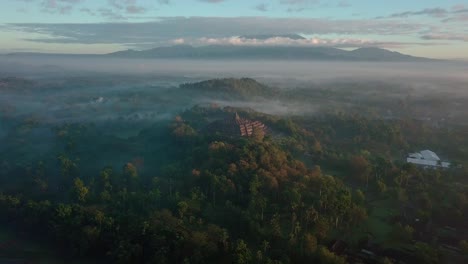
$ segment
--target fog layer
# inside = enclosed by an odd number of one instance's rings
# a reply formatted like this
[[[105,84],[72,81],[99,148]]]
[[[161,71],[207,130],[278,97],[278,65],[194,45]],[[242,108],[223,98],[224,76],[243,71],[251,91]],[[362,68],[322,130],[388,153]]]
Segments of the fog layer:
[[[318,81],[339,78],[347,79],[351,78],[382,79],[406,78],[431,79],[468,80],[468,63],[444,61],[436,62],[338,62],[316,61],[307,62],[301,61],[281,61],[269,60],[259,61],[237,60],[188,60],[132,59],[106,58],[98,59],[94,57],[72,56],[25,56],[6,56],[0,56],[0,74],[5,75],[27,74],[36,76],[48,74],[52,75],[96,73],[141,74],[155,74],[167,76],[186,76],[202,78],[227,77],[243,77],[281,79],[289,78]]]

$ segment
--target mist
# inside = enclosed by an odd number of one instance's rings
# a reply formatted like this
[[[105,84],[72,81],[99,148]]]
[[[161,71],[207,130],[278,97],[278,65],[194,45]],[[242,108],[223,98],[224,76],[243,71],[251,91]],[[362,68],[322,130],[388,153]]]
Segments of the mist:
[[[115,122],[150,123],[158,120],[171,119],[180,112],[199,104],[215,103],[224,106],[247,107],[260,112],[278,115],[306,115],[325,110],[358,108],[363,104],[379,108],[382,113],[395,117],[398,108],[395,103],[405,99],[407,104],[418,102],[419,108],[412,112],[415,118],[430,118],[431,114],[423,112],[432,110],[424,102],[435,101],[446,102],[441,104],[436,118],[453,117],[461,118],[464,114],[463,102],[468,96],[468,63],[442,61],[430,63],[342,62],[248,61],[235,60],[227,61],[123,59],[70,56],[23,56],[3,56],[0,62],[0,76],[20,78],[12,81],[5,78],[0,84],[1,93],[0,97],[2,116],[10,119],[34,117],[42,122],[55,124],[69,122]],[[236,78],[245,77],[253,78],[282,93],[282,97],[260,96],[228,100],[215,94],[190,94],[178,88],[180,84],[216,78]],[[5,134],[4,129],[0,128],[0,136]],[[330,93],[324,98],[323,92]]]
[[[241,77],[248,77],[265,79],[282,80],[290,78],[308,81],[321,81],[339,78],[350,79],[391,80],[395,78],[404,79],[449,80],[467,81],[468,63],[455,61],[409,62],[366,62],[312,61],[308,62],[302,61],[254,60],[207,60],[157,59],[124,59],[107,57],[58,55],[49,56],[45,55],[5,55],[0,57],[0,71],[2,75],[23,74],[35,76],[39,73],[43,76],[47,74],[51,76],[90,74],[97,73],[114,74],[143,75],[147,74],[165,76],[187,77],[204,79],[208,78]]]

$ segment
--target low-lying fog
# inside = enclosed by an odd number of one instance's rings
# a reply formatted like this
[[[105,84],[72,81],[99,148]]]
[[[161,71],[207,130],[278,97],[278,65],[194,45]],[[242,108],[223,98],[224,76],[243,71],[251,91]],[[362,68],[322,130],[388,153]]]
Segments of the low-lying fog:
[[[325,109],[332,111],[343,107],[360,109],[365,106],[376,109],[388,119],[411,115],[415,118],[431,120],[462,119],[468,115],[464,103],[468,97],[468,64],[457,62],[394,63],[360,62],[231,61],[165,60],[126,59],[81,57],[15,56],[0,56],[0,78],[12,77],[21,78],[17,80],[0,79],[0,111],[2,119],[31,118],[46,123],[76,122],[85,121],[98,122],[102,121],[153,122],[157,120],[172,118],[178,113],[197,104],[217,103],[222,106],[248,107],[261,112],[283,115],[305,115]],[[260,97],[229,99],[208,95],[199,96],[187,93],[178,88],[179,84],[222,77],[250,77],[284,92],[281,97]],[[0,125],[0,138],[7,132]]]
[[[468,63],[451,61],[428,62],[338,62],[316,61],[311,62],[297,61],[281,61],[269,60],[257,61],[235,60],[189,60],[139,59],[101,58],[94,57],[72,56],[4,55],[0,57],[0,75],[21,73],[34,75],[38,73],[47,74],[107,73],[142,74],[154,74],[174,76],[187,76],[203,78],[224,77],[243,77],[280,79],[289,78],[314,81],[338,78],[350,78],[381,79],[406,78],[433,79],[468,80]]]

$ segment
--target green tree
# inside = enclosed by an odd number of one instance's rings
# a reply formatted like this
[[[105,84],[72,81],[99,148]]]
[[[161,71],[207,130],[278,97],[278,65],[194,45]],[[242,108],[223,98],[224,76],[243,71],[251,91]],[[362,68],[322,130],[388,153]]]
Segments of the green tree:
[[[97,190],[99,193],[99,199],[103,202],[107,202],[111,201],[111,194],[113,190],[113,187],[111,182],[112,172],[113,171],[111,167],[107,167],[103,169],[102,169],[100,173],[100,177],[99,177]]]
[[[252,138],[257,141],[263,141],[264,137],[265,137],[265,133],[263,129],[258,128],[254,127],[253,130],[252,134]]]
[[[384,194],[387,190],[387,186],[386,185],[382,180],[378,180],[377,183],[377,188],[380,194]]]
[[[355,191],[354,199],[355,203],[356,203],[360,205],[362,205],[364,203],[365,199],[365,195],[362,191],[362,190],[359,189]]]
[[[189,125],[182,122],[176,122],[178,123],[174,124],[173,132],[172,132],[174,136],[178,139],[186,139],[191,138],[197,135],[197,133],[194,128],[193,128]]]
[[[308,232],[310,224],[318,220],[319,214],[316,209],[312,206],[308,208],[307,208],[304,215],[305,225],[305,232]]]
[[[252,254],[250,249],[249,249],[247,244],[241,239],[237,241],[235,251],[234,263],[241,264],[246,264],[251,263],[252,259]]]
[[[138,176],[137,168],[131,163],[127,163],[123,168],[123,172],[127,179],[136,179]]]
[[[263,221],[264,217],[264,211],[266,207],[267,203],[267,199],[261,194],[260,189],[262,187],[262,183],[259,180],[258,176],[256,174],[251,181],[249,185],[250,195],[250,209],[254,212],[260,212],[260,220]]]
[[[77,201],[81,202],[85,202],[88,194],[89,190],[85,185],[83,181],[79,178],[75,178],[73,187],[72,191],[74,196]]]
[[[180,218],[183,219],[189,207],[188,204],[184,201],[180,201],[177,205]]]
[[[280,219],[280,215],[276,213],[277,214],[274,214],[270,222],[272,234],[274,237],[281,238],[282,236],[282,231]]]
[[[304,237],[304,254],[308,256],[311,256],[316,252],[318,244],[317,242],[317,238],[311,234],[306,234]]]
[[[330,228],[329,223],[322,217],[317,220],[315,227],[315,232],[318,238],[322,240],[326,239],[327,236]]]
[[[350,163],[350,168],[353,175],[356,179],[364,183],[368,186],[371,169],[371,165],[368,160],[364,157],[362,156],[355,156],[351,158]]]
[[[336,255],[332,252],[331,252],[326,248],[322,246],[318,248],[318,256],[321,264],[346,264],[346,260],[342,257]]]
[[[62,180],[62,188],[64,188],[64,186],[69,186],[72,181],[73,178],[77,176],[78,172],[78,167],[76,159],[75,161],[71,159],[64,155],[60,155],[58,158],[60,165]]]
[[[352,207],[349,213],[350,221],[351,223],[355,225],[359,225],[363,223],[366,219],[367,221],[368,215],[366,210],[364,207],[356,206],[352,206]]]

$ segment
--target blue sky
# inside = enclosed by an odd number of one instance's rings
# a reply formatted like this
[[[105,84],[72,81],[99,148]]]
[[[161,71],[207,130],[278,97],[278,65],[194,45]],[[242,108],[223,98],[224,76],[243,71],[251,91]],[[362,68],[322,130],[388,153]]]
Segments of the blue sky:
[[[468,0],[409,0],[380,1],[376,0],[218,0],[0,0],[0,52],[30,51],[72,53],[105,53],[128,48],[141,49],[178,44],[202,45],[213,44],[244,45],[279,45],[328,46],[351,49],[363,46],[376,46],[419,56],[439,58],[468,58]],[[264,40],[238,37],[256,34],[300,34],[307,39],[295,40],[279,37]]]

